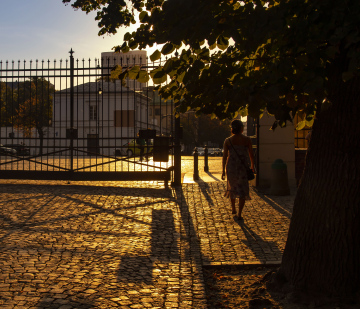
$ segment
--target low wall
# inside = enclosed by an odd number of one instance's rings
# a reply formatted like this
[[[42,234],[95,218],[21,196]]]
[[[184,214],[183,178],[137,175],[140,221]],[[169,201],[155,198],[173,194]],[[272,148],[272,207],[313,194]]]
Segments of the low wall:
[[[276,159],[282,159],[287,166],[288,178],[289,184],[291,187],[296,185],[295,170],[294,131],[294,126],[289,122],[285,128],[278,128],[272,132],[270,129],[276,118],[265,113],[260,120],[259,137],[259,147],[258,151],[259,159],[259,178],[258,182],[260,187],[271,187],[272,169],[271,167]]]

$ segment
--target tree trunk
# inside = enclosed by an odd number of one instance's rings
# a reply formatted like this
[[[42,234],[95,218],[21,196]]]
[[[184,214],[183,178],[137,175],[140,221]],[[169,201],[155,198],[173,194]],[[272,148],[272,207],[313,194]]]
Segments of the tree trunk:
[[[318,293],[333,297],[351,297],[360,291],[360,161],[360,82],[359,78],[346,83],[341,82],[341,74],[333,74],[334,78],[330,80],[332,92],[329,96],[334,104],[326,110],[322,110],[315,122],[313,131],[306,159],[306,167],[295,199],[294,208],[281,267],[278,274],[288,282],[293,289],[305,292],[309,294]]]

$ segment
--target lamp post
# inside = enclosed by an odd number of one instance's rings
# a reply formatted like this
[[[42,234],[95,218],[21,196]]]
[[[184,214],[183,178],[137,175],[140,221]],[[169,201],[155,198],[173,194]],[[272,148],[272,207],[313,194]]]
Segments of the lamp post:
[[[162,124],[163,120],[167,118],[167,117],[171,117],[175,115],[171,114],[166,114],[168,115],[164,115],[160,117],[160,121],[159,128],[160,126],[160,131],[162,131],[162,126],[163,128]],[[170,131],[171,133],[171,130],[173,126],[173,118],[171,118],[171,128],[169,131],[168,126],[165,126],[165,132],[166,136]]]
[[[96,153],[98,154],[100,153],[99,149],[100,143],[100,105],[99,100],[100,102],[100,97],[102,94],[102,88],[96,84]]]
[[[102,88],[99,86],[97,93],[98,94],[97,107],[97,124],[98,130],[97,134],[99,134],[99,128],[100,112],[100,103],[99,105],[101,94],[102,96]]]
[[[100,153],[99,149],[100,139],[100,99],[102,104],[102,89],[100,85],[98,89],[99,100],[98,102],[99,104],[97,113],[98,113],[97,117],[98,125],[98,153]]]

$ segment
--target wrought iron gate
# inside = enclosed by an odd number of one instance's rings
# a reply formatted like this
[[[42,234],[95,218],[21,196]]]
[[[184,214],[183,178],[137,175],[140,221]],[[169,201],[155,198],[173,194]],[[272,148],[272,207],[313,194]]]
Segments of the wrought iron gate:
[[[157,64],[150,64],[141,52],[133,54],[115,54],[95,61],[75,60],[71,49],[69,60],[57,62],[0,62],[0,80],[1,90],[0,103],[1,143],[0,178],[21,179],[94,180],[150,180],[173,181],[176,185],[181,183],[181,166],[179,131],[180,123],[173,115],[174,103],[163,101],[152,86],[141,84],[134,80],[127,80],[125,85],[120,80],[111,78],[111,69],[118,64],[123,68],[139,65],[144,71]]]

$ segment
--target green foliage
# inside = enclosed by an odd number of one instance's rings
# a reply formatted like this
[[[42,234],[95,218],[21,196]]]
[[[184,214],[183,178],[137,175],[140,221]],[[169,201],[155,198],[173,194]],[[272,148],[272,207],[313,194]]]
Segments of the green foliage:
[[[150,60],[154,62],[159,59],[161,58],[161,53],[157,50],[150,56]]]
[[[153,62],[160,59],[161,55],[171,55],[162,67],[150,72],[150,76],[159,87],[159,92],[164,98],[173,99],[179,111],[185,111],[189,108],[208,114],[213,114],[221,119],[233,117],[238,114],[260,117],[265,110],[274,115],[276,120],[276,125],[283,126],[297,114],[301,115],[301,121],[298,126],[311,125],[315,116],[324,101],[330,109],[337,89],[341,84],[333,82],[337,76],[342,76],[342,83],[350,82],[359,75],[360,61],[360,32],[358,28],[360,21],[360,2],[351,0],[286,0],[280,1],[238,0],[129,0],[127,6],[124,1],[114,0],[63,0],[64,4],[70,2],[74,8],[79,8],[87,12],[95,10],[99,21],[100,34],[113,33],[121,26],[128,26],[138,14],[141,24],[135,32],[126,34],[124,38],[125,44],[114,49],[123,52],[136,48],[143,49],[154,44],[163,44],[161,51],[155,51],[150,58]],[[135,76],[140,81],[147,80],[145,72]],[[120,78],[124,78],[126,74],[120,74]]]
[[[164,67],[158,67],[150,72],[150,74],[155,85],[156,84],[160,84],[166,81],[167,77],[166,73],[163,68]]]
[[[13,126],[23,131],[25,135],[30,135],[31,129],[35,127],[41,137],[43,134],[43,128],[49,125],[53,115],[53,94],[55,90],[53,85],[44,78],[32,78],[32,79],[24,82],[20,82],[17,86],[16,92],[18,98],[13,117]]]
[[[15,113],[15,103],[17,100],[17,95],[16,91],[5,83],[6,82],[0,82],[0,126],[9,126]]]

